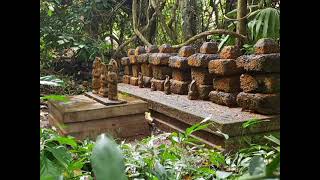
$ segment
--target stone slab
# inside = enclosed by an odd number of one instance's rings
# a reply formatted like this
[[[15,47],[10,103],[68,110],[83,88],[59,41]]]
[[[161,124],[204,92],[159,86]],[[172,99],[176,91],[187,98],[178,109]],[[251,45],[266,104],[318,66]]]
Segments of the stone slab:
[[[196,84],[199,85],[212,85],[213,81],[213,79],[214,75],[209,73],[208,69],[206,68],[191,68],[191,75],[192,79],[196,80]]]
[[[169,81],[171,82],[171,86],[170,88],[172,93],[177,94],[183,95],[187,95],[188,93],[188,86],[190,82],[182,81],[180,81],[172,79]]]
[[[211,119],[216,123],[216,127],[222,132],[227,134],[231,137],[234,136],[238,136],[244,134],[251,134],[269,131],[278,130],[280,129],[280,115],[263,115],[255,113],[243,111],[240,107],[231,108],[213,103],[209,101],[195,100],[189,100],[186,95],[180,95],[174,94],[166,95],[162,92],[158,91],[150,91],[150,89],[144,88],[140,88],[122,83],[118,83],[118,89],[119,91],[142,99],[148,102],[149,109],[164,114],[169,117],[177,119],[182,122],[191,125],[195,123],[199,122],[208,117],[211,116]],[[265,120],[253,128],[247,129],[242,129],[242,124],[247,121],[254,118],[260,120]],[[214,133],[214,129],[206,129],[206,131]]]
[[[185,69],[185,70],[173,68],[172,71],[172,79],[179,81],[191,81],[191,73],[190,69]]]
[[[212,60],[220,58],[218,54],[208,54],[196,53],[198,54],[194,54],[188,57],[188,65],[194,67],[198,67],[207,68],[208,66],[209,61]]]
[[[187,57],[173,56],[172,55],[169,59],[169,67],[181,69],[185,69],[189,68]]]
[[[234,107],[238,106],[237,103],[236,98],[238,93],[230,93],[218,91],[212,91],[209,93],[210,101],[212,101],[214,103],[230,107]]]
[[[61,122],[66,123],[76,122],[89,121],[95,119],[100,119],[134,114],[143,113],[147,110],[147,103],[139,99],[127,97],[119,93],[118,97],[120,101],[127,101],[127,103],[114,105],[105,105],[98,102],[84,95],[70,96],[69,101],[65,102],[50,100],[48,103],[49,108],[49,112],[56,118],[61,120]]]
[[[105,97],[102,97],[98,95],[91,92],[85,92],[85,96],[89,97],[89,98],[93,99],[98,102],[100,103],[109,106],[107,105],[112,105],[123,104],[127,102],[123,100],[118,99],[120,100],[111,100]]]
[[[232,59],[217,59],[215,60],[211,60],[208,65],[209,73],[211,73],[217,76],[228,76],[233,75],[240,74],[244,72],[243,68],[241,68],[237,67],[236,60]]]
[[[253,93],[276,93],[280,92],[280,74],[278,73],[274,73],[270,74],[259,74],[255,75],[247,74],[242,74],[240,77],[240,82],[241,88],[244,92]]]
[[[224,77],[215,77],[213,80],[213,89],[216,90],[226,92],[239,92],[241,91],[240,86],[240,79],[239,75],[234,75],[236,76]]]
[[[155,90],[158,91],[164,91],[164,81],[166,80],[161,80],[153,78],[151,79],[151,83],[154,83],[155,87]]]

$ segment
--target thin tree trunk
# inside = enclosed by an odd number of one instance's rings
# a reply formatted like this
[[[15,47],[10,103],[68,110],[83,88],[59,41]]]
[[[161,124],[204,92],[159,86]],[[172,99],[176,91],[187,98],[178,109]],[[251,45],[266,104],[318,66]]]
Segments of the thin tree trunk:
[[[196,19],[196,4],[195,0],[184,0],[180,1],[180,7],[182,15],[182,30],[183,40],[186,41],[197,33],[196,30],[196,24],[197,26]]]
[[[247,22],[246,18],[242,18],[246,16],[247,12],[247,0],[238,0],[237,9],[237,20],[238,18],[237,27],[237,33],[246,36],[246,22]],[[241,40],[237,39],[237,43],[236,43],[240,48],[243,45]]]

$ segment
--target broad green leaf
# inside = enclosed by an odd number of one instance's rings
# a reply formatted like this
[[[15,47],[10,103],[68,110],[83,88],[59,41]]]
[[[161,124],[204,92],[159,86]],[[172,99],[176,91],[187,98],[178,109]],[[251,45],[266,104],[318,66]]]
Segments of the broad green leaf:
[[[268,176],[272,176],[275,170],[276,171],[277,169],[280,165],[280,153],[278,153],[274,159],[267,165],[266,170],[266,175]]]
[[[268,8],[266,9],[264,9],[266,15],[265,15],[263,27],[263,37],[268,37],[269,20],[270,14],[272,10],[273,9]]]
[[[66,137],[58,136],[60,137],[53,138],[52,141],[57,141],[61,144],[59,145],[66,145],[64,144],[68,145],[73,146],[71,147],[75,148],[77,147],[77,143],[73,137]]]
[[[226,35],[228,36],[225,36],[219,44],[218,48],[219,52],[220,50],[225,44],[229,39],[230,37],[230,35]]]
[[[264,12],[262,10],[261,13],[260,11],[258,15],[257,13],[256,19],[259,19],[257,21],[255,34],[255,38],[258,38],[259,32],[260,34],[260,30],[262,23],[262,21],[264,16]]]
[[[265,136],[263,137],[275,143],[280,146],[280,140],[277,138],[271,135],[267,136]]]
[[[58,161],[61,165],[67,169],[67,168],[69,164],[72,160],[71,154],[68,151],[64,146],[49,147],[47,146],[46,150],[47,150],[52,153],[52,154]]]

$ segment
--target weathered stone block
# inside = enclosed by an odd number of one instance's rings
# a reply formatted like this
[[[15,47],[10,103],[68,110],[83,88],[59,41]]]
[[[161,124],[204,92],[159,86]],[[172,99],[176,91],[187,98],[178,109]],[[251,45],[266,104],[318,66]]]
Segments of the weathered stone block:
[[[249,72],[268,73],[276,72],[280,72],[280,53],[276,53],[274,54],[270,54],[254,55],[244,66],[244,70],[248,71]]]
[[[178,56],[184,57],[188,57],[195,53],[195,49],[191,46],[184,46],[180,48],[178,54],[180,55]]]
[[[232,75],[239,74],[243,73],[243,68],[239,68],[236,63],[236,60],[232,59],[218,59],[216,60],[211,60],[208,65],[209,73],[212,73],[217,76],[228,76]]]
[[[218,43],[216,42],[204,42],[200,48],[200,53],[209,54],[216,54],[218,51]]]
[[[264,54],[279,53],[280,51],[279,45],[272,39],[268,38],[263,38],[259,40],[258,40],[254,46],[255,50],[255,53],[258,54]]]
[[[144,76],[143,77],[144,87],[149,88],[151,87],[151,81],[152,77]]]
[[[159,47],[159,52],[162,53],[174,53],[175,52],[171,45],[168,44],[164,44]]]
[[[236,76],[226,77],[217,77],[213,79],[213,89],[217,91],[230,92],[239,92],[241,91],[240,86],[240,78],[237,74]]]
[[[237,102],[240,107],[244,110],[256,112],[262,114],[279,114],[280,112],[280,94],[257,94],[241,92],[237,96]]]
[[[142,65],[134,64],[132,66],[132,73],[133,77],[138,77],[139,72],[141,72],[141,66]]]
[[[190,81],[191,79],[191,73],[190,69],[187,69],[183,70],[174,68],[173,70],[172,68],[172,79],[179,81]]]
[[[159,51],[157,45],[152,45],[150,46],[149,46],[146,48],[146,52],[149,53],[158,53]]]
[[[137,64],[138,63],[137,60],[137,56],[135,55],[131,55],[129,56],[130,64]]]
[[[150,55],[149,58],[149,63],[155,65],[168,65],[169,59],[171,55],[166,53],[154,53]]]
[[[135,49],[129,48],[131,49],[128,49],[127,55],[129,58],[130,55],[134,55],[135,51]]]
[[[132,66],[131,65],[127,65],[125,66],[124,67],[124,74],[127,75],[132,75]]]
[[[212,101],[214,103],[221,105],[227,106],[230,107],[236,107],[237,105],[237,103],[236,98],[238,93],[230,93],[218,91],[212,91],[209,93],[210,101]]]
[[[143,46],[139,46],[135,49],[134,54],[135,55],[137,56],[144,53],[146,53],[145,47]]]
[[[138,86],[138,77],[131,77],[130,80],[130,84],[134,86]]]
[[[164,80],[165,79],[165,75],[169,75],[171,78],[172,73],[172,69],[171,68],[167,66],[163,66],[153,65],[152,68],[153,77],[156,79]]]
[[[164,91],[164,81],[166,80],[161,80],[153,78],[151,79],[151,83],[154,83],[155,87],[155,90],[160,91]]]
[[[244,92],[251,93],[276,93],[280,92],[280,74],[260,74],[254,75],[246,74],[242,74],[240,77],[240,82],[241,88]]]
[[[125,66],[130,64],[130,62],[129,57],[122,57],[120,62],[121,64],[121,65]]]
[[[144,53],[146,54],[141,54],[137,56],[137,63],[141,64],[144,63],[149,63],[149,55],[151,54],[148,53]]]
[[[171,86],[170,88],[171,92],[175,94],[186,95],[188,94],[188,88],[189,82],[183,81],[179,81],[172,79],[169,81],[171,82]]]
[[[221,59],[235,59],[241,55],[241,51],[240,51],[239,47],[235,46],[226,46],[221,50],[220,55],[219,53]]]
[[[181,69],[184,69],[189,68],[187,57],[173,56],[172,55],[169,59],[169,67]]]
[[[127,75],[123,75],[123,79],[122,82],[126,84],[130,84],[130,80],[131,76]]]
[[[141,71],[142,75],[151,77],[152,75],[152,65],[151,64],[147,64],[143,63],[145,64],[141,64]]]
[[[235,61],[238,68],[244,69],[245,64],[246,64],[255,56],[253,55],[241,55],[243,56],[239,56]]]
[[[202,100],[208,100],[209,98],[209,94],[211,90],[212,92],[213,86],[211,85],[198,85],[197,87],[199,95],[199,96],[198,98]]]
[[[191,68],[191,75],[192,79],[196,80],[196,84],[199,85],[212,85],[214,75],[210,74],[207,68]]]
[[[208,64],[210,60],[218,59],[220,57],[216,54],[206,54],[196,53],[198,54],[194,54],[188,57],[188,65],[194,67],[204,67],[204,68],[208,67]]]

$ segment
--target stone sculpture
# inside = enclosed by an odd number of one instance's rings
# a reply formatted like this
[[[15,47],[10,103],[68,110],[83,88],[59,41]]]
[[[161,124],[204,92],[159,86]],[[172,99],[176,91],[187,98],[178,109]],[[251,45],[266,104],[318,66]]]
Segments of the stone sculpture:
[[[189,87],[188,95],[188,99],[193,100],[198,98],[198,93],[196,84],[196,80],[193,79],[190,84]]]
[[[171,87],[170,78],[167,74],[166,77],[166,78],[164,82],[164,90],[165,94],[168,94],[166,95],[171,94],[170,85]]]
[[[93,62],[92,69],[93,67],[92,72],[92,87],[93,91],[91,91],[95,94],[98,94],[100,87],[100,79],[101,71],[100,73],[101,59],[98,57],[97,56]]]
[[[117,72],[112,71],[114,67],[111,65],[110,64],[108,68],[109,70],[109,71],[107,75],[108,87],[108,99],[111,100],[118,100],[118,91],[117,89],[118,77],[116,73]]]
[[[100,78],[100,87],[99,92],[98,94],[103,97],[107,97],[108,95],[108,88],[107,73],[107,66],[105,64],[101,64],[100,69],[101,73]]]
[[[144,86],[143,76],[141,72],[139,72],[138,79],[138,86],[139,88],[143,88]]]
[[[156,91],[156,89],[154,81],[151,81],[151,91]]]

